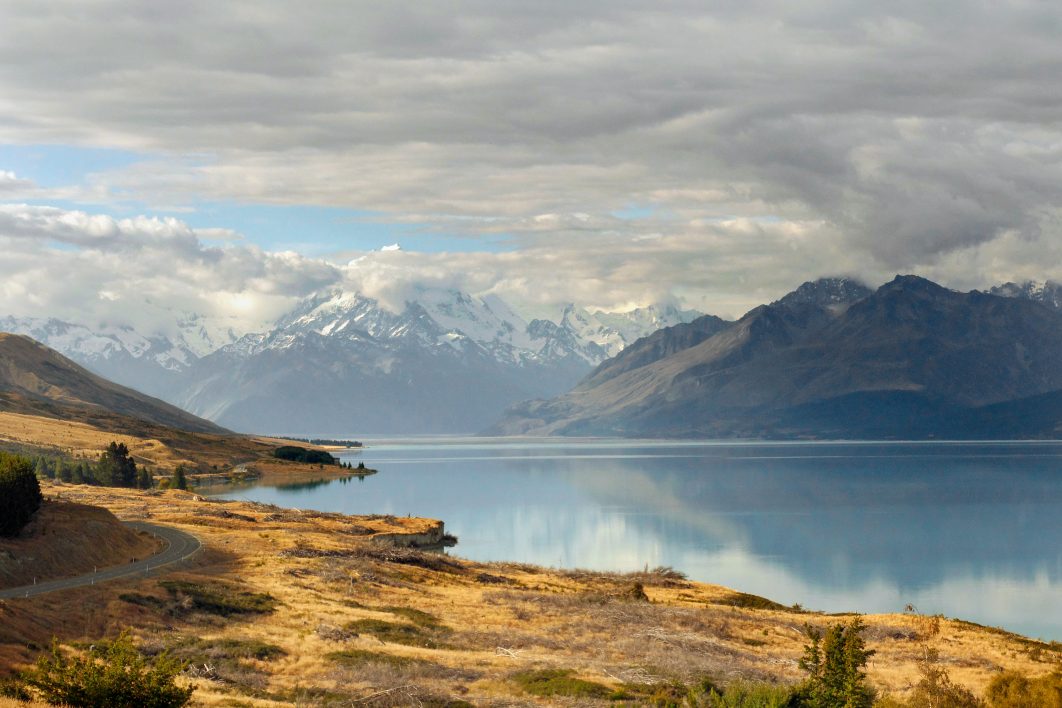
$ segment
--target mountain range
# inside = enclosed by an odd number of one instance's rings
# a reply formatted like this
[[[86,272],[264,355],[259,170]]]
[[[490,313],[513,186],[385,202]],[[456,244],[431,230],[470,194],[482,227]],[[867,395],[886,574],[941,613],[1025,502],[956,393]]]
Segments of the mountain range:
[[[1006,284],[985,292],[958,293],[916,276],[901,276],[875,290],[849,279],[825,279],[805,284],[780,300],[755,308],[733,324],[707,317],[656,332],[605,362],[566,395],[516,405],[489,432],[495,434],[648,436],[655,437],[900,438],[1051,437],[1062,431],[1062,288],[1055,284]]]
[[[847,277],[808,282],[775,302],[755,308],[735,322],[669,306],[648,307],[624,313],[593,312],[570,304],[555,320],[522,318],[497,296],[477,297],[451,289],[417,288],[398,312],[363,294],[333,288],[307,297],[263,332],[239,333],[192,314],[176,318],[165,334],[144,334],[125,326],[91,326],[52,319],[4,317],[0,329],[33,337],[100,375],[237,431],[314,435],[464,433],[486,429],[490,434],[754,437],[890,437],[1051,436],[1062,403],[1062,286],[1051,282],[1006,283],[982,292],[959,293],[914,276],[902,276],[875,290]]]
[[[96,373],[162,399],[234,430],[322,435],[444,433],[474,432],[490,424],[509,406],[521,400],[564,393],[600,363],[639,338],[663,327],[693,320],[701,314],[668,306],[651,306],[622,313],[594,312],[570,304],[556,321],[541,319],[524,320],[498,296],[477,297],[451,289],[418,288],[398,313],[363,295],[338,289],[320,292],[302,301],[265,331],[240,334],[230,328],[214,326],[197,315],[176,316],[163,333],[143,334],[127,326],[91,326],[52,319],[6,317],[0,320],[0,330],[27,335],[53,348]]]

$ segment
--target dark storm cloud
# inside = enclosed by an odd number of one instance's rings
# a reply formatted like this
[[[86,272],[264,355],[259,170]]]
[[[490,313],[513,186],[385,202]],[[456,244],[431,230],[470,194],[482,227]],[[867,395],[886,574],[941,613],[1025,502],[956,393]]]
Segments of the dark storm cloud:
[[[340,205],[384,212],[384,218],[469,234],[506,233],[522,248],[551,250],[563,258],[594,258],[593,252],[648,254],[645,237],[662,236],[673,252],[653,252],[658,267],[642,274],[693,288],[705,286],[685,265],[694,251],[719,278],[788,287],[794,274],[819,275],[824,252],[872,277],[895,270],[924,270],[967,283],[976,262],[984,280],[1022,275],[1061,275],[1046,259],[1059,235],[1055,213],[1062,198],[1062,9],[1050,3],[690,2],[393,3],[98,3],[33,1],[0,4],[0,139],[114,146],[151,151],[157,160],[97,176],[98,185],[166,205],[201,198]],[[775,250],[776,240],[733,225],[736,218],[792,226],[802,236]],[[630,269],[601,267],[601,293],[612,292]],[[633,205],[652,209],[652,216],[617,220],[610,215]]]

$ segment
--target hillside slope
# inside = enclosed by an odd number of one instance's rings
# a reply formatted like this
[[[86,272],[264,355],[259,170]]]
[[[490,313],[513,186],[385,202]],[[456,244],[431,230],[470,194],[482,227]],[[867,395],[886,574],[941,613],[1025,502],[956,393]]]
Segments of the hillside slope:
[[[109,510],[94,506],[49,500],[45,502],[30,523],[16,539],[0,539],[0,588],[17,587],[35,582],[74,576],[94,570],[129,563],[134,558],[145,558],[158,550],[158,543],[147,534],[138,533],[120,522]]]
[[[223,428],[162,401],[109,381],[89,371],[51,349],[25,336],[0,333],[0,411],[67,418],[92,423],[98,419],[119,416],[189,432],[210,433],[226,433]]]

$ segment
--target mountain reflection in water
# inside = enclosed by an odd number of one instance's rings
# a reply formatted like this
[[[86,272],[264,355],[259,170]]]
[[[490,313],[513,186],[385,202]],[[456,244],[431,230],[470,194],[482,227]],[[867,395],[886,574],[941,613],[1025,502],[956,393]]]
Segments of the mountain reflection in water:
[[[928,613],[940,612],[1053,640],[1062,640],[1062,443],[877,444],[828,443],[671,443],[442,440],[374,445],[342,458],[370,462],[382,472],[357,486],[336,482],[315,487],[229,489],[224,496],[327,511],[405,514],[442,518],[460,541],[455,554],[482,560],[510,560],[556,566],[617,570],[669,565],[693,578],[821,610],[900,611],[909,603]]]

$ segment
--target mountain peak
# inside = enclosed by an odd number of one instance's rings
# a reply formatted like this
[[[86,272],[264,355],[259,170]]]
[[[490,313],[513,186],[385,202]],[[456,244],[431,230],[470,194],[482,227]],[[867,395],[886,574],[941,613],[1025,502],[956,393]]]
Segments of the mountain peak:
[[[806,282],[774,303],[772,305],[791,306],[805,304],[811,304],[825,307],[850,304],[870,295],[873,291],[859,281],[844,277],[830,277]]]
[[[891,281],[882,286],[878,291],[899,291],[920,292],[930,294],[948,292],[948,289],[932,281],[920,276],[909,274],[898,275]]]

